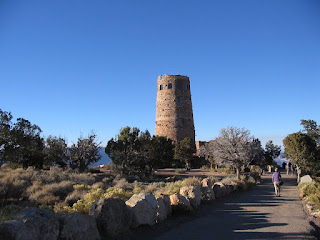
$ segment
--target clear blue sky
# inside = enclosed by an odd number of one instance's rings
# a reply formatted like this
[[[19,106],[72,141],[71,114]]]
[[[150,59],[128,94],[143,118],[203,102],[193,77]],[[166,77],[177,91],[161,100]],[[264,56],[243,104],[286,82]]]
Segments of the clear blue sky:
[[[282,140],[286,135],[301,130],[300,119],[312,119],[320,123],[319,100],[320,78],[320,1],[270,0],[189,1],[185,0],[139,1],[39,0],[0,0],[0,109],[12,112],[15,118],[22,116],[41,127],[44,136],[52,135],[65,137],[69,143],[75,142],[81,133],[86,137],[93,129],[104,145],[125,126],[138,127],[142,130],[148,129],[154,135],[156,104],[156,81],[159,74],[179,74],[190,76],[196,135],[196,140],[211,140],[218,136],[220,129],[230,126],[243,127],[250,130],[252,135],[261,139],[264,145],[267,140],[272,140],[277,144],[282,144]]]

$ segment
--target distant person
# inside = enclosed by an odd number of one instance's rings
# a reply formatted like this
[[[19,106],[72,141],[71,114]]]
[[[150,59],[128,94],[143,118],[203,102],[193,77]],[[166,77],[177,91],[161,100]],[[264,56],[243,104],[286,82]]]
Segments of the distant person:
[[[280,197],[280,189],[281,175],[278,168],[275,168],[275,171],[272,176],[272,181],[274,185],[275,190],[275,194],[276,196]]]
[[[282,168],[285,169],[286,169],[286,163],[284,161],[282,164]]]
[[[292,165],[290,161],[289,161],[287,165],[287,175],[289,175],[289,170],[290,170]]]

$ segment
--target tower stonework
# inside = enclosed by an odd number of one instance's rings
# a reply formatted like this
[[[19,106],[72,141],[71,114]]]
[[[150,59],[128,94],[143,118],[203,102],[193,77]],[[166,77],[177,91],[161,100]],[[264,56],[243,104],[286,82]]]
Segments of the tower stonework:
[[[191,138],[194,143],[195,139],[195,133],[192,106],[189,77],[185,76],[177,75],[169,75],[165,74],[158,77],[157,84],[157,95],[156,116],[156,120],[155,135],[160,136],[164,136],[171,139],[175,141],[180,141],[187,137]]]

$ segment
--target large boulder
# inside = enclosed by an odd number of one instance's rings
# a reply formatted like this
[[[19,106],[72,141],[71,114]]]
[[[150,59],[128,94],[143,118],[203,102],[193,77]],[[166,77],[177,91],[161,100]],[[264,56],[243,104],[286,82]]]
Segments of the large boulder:
[[[204,178],[201,182],[201,186],[202,188],[207,187],[212,188],[212,179],[208,177],[206,178]]]
[[[201,190],[199,186],[185,186],[180,189],[180,195],[184,196],[185,197],[189,200],[192,207],[194,208],[198,207],[201,203]]]
[[[157,222],[159,222],[164,221],[167,217],[167,213],[163,198],[159,197],[157,199]]]
[[[201,201],[205,201],[206,202],[211,201],[215,199],[215,195],[212,186],[212,179],[208,177],[209,178],[204,178],[201,182]]]
[[[156,223],[157,215],[158,204],[156,198],[151,194],[144,193],[140,193],[138,194],[134,194],[126,203],[126,205],[130,207],[132,210],[133,215],[131,227],[135,228],[141,225],[148,225],[152,226]]]
[[[169,196],[164,194],[160,194],[160,196],[159,197],[163,199],[163,202],[165,206],[166,211],[166,215],[169,216],[172,214],[172,209],[171,205],[170,198]]]
[[[89,211],[89,215],[93,216],[96,220],[97,226],[100,233],[105,238],[109,237],[113,237],[128,231],[132,222],[132,214],[130,210],[122,199],[118,198],[109,198],[105,199],[101,199],[93,203],[92,203],[91,207]]]
[[[59,240],[99,240],[101,239],[94,217],[87,215],[75,213],[71,213],[73,214],[63,215],[59,216],[60,228],[60,233],[58,239]]]
[[[227,192],[226,186],[222,183],[220,182],[216,182],[218,183],[215,183],[213,187],[214,193],[216,198],[221,198],[225,196]]]
[[[172,208],[173,215],[174,214],[182,214],[187,213],[193,210],[192,206],[191,206],[190,202],[187,198],[183,196],[178,193],[174,193],[176,194],[170,195],[170,200]]]
[[[213,190],[212,187],[201,187],[201,201],[202,201],[206,202],[211,201],[215,199],[215,195]]]
[[[310,175],[306,175],[300,178],[300,183],[311,183],[313,181]]]
[[[226,195],[230,195],[233,191],[233,186],[228,184],[229,185],[225,185],[226,189]]]
[[[35,239],[33,237],[23,223],[23,222],[14,220],[16,221],[12,221],[0,223],[0,234],[1,240],[31,240]]]
[[[16,215],[15,218],[18,221],[22,222],[25,228],[22,228],[26,235],[24,239],[29,239],[38,240],[42,239],[51,240],[56,240],[59,235],[59,222],[58,218],[54,214],[49,211],[36,208],[27,208]]]

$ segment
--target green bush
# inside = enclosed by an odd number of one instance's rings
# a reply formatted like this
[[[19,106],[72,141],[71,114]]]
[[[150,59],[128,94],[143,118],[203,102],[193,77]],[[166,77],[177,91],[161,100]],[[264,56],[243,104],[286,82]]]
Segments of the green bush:
[[[313,182],[309,183],[300,183],[298,186],[298,187],[300,190],[301,195],[302,197],[309,196],[312,194],[320,195],[320,187],[319,183]]]
[[[175,181],[177,182],[172,182],[166,183],[166,188],[165,186],[164,194],[171,195],[177,193],[181,192],[180,191],[181,186],[182,187],[181,181]]]
[[[85,191],[91,189],[91,187],[83,184],[75,184],[74,186],[73,184],[73,189],[76,191]]]
[[[5,208],[0,209],[0,222],[4,221],[8,221],[13,219],[13,216],[19,212],[22,208],[22,207],[15,205],[8,205],[4,207]]]
[[[309,195],[309,199],[311,202],[319,207],[320,205],[320,195],[317,193],[313,194],[311,194]]]
[[[119,188],[112,187],[107,189],[104,195],[104,198],[120,198],[125,201],[129,200],[132,197],[133,193],[120,188]]]
[[[184,179],[181,183],[182,186],[200,186],[201,184],[201,179],[196,177],[191,177]]]
[[[74,212],[86,214],[88,213],[92,203],[104,197],[104,190],[99,188],[97,189],[92,189],[91,191],[84,195],[83,199],[77,201],[72,207],[72,211]]]

